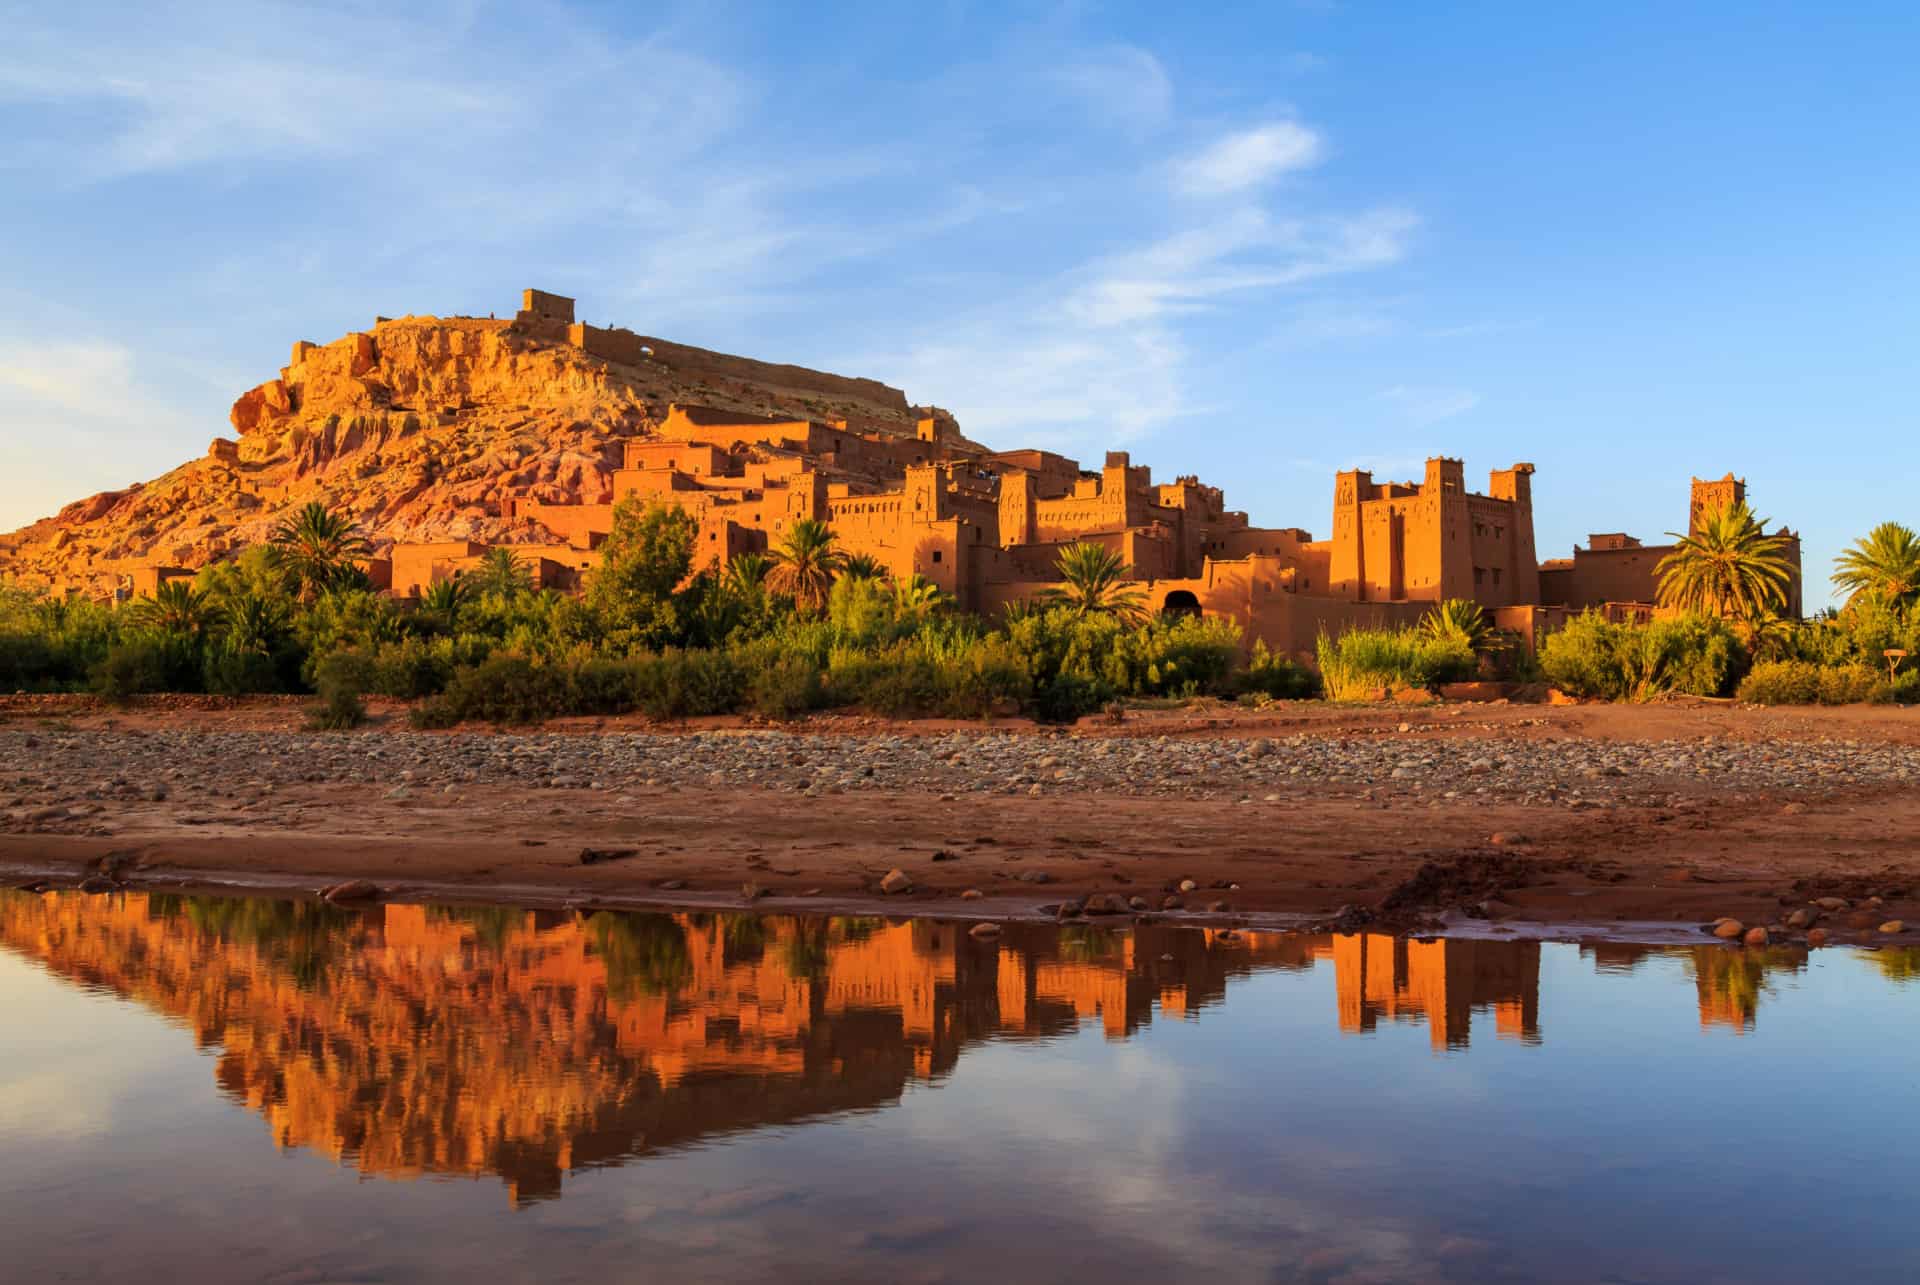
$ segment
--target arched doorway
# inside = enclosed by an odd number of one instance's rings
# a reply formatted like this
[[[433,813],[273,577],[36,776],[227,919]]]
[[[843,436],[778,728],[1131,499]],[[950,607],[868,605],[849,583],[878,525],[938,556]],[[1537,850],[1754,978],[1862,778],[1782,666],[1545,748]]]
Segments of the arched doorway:
[[[1177,589],[1168,593],[1163,603],[1162,610],[1165,614],[1176,616],[1189,616],[1198,617],[1202,614],[1200,602],[1192,591]]]

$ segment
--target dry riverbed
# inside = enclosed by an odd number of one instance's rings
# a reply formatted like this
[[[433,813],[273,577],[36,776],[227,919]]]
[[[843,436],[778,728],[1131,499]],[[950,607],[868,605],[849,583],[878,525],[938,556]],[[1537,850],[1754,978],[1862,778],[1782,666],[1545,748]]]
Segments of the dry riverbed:
[[[408,732],[401,709],[377,708],[375,727],[352,733],[305,732],[301,702],[159,700],[122,711],[71,698],[0,700],[0,862],[10,883],[311,889],[364,880],[386,895],[605,905],[670,904],[835,909],[881,901],[890,911],[1003,919],[1086,909],[1329,926],[1630,935],[1698,933],[1723,916],[1782,940],[1912,941],[1919,926],[1920,717],[1898,710],[1765,711],[1704,704],[1632,708],[1501,706],[1203,708],[1144,712],[1069,730],[824,718],[784,729],[724,722],[665,729],[636,720],[576,721],[532,731]]]

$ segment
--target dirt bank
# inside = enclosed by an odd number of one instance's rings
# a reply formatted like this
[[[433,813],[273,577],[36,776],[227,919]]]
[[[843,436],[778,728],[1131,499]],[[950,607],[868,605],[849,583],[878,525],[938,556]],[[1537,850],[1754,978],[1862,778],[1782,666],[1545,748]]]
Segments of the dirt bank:
[[[1722,915],[1777,926],[1814,898],[1840,896],[1851,904],[1821,917],[1834,941],[1913,940],[1877,931],[1889,919],[1919,920],[1920,718],[1897,710],[1756,711],[1717,705],[1638,707],[1485,706],[1164,710],[1067,731],[827,719],[780,732],[730,723],[681,732],[618,719],[517,733],[412,734],[394,709],[364,733],[307,735],[300,702],[162,702],[128,711],[16,697],[0,707],[0,859],[9,883],[79,880],[101,865],[128,885],[316,887],[367,878],[391,893],[534,901],[845,907],[879,902],[896,913],[1028,916],[1096,892],[1137,898],[1156,911],[1173,895],[1188,914],[1425,929],[1449,925],[1642,935],[1657,924],[1685,932]],[[912,891],[883,895],[879,882],[893,868],[910,877]]]

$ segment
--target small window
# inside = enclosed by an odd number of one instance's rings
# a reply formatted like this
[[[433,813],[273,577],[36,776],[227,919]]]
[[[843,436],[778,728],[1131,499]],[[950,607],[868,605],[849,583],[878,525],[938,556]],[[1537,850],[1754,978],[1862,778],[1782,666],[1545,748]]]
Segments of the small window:
[[[1475,566],[1474,571],[1474,581],[1476,586],[1482,585],[1484,578],[1484,569]]]
[[[1501,568],[1494,568],[1492,571],[1492,580],[1495,585],[1500,584],[1501,574]]]
[[[942,562],[942,551],[938,550],[934,550],[932,554],[932,562],[938,564]]]

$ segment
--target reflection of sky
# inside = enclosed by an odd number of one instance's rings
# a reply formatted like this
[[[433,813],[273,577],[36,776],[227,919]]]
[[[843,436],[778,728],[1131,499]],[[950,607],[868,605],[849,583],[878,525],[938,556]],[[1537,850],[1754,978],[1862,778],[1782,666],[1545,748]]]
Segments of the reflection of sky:
[[[1817,953],[1804,973],[1774,973],[1756,1026],[1742,1037],[1700,1024],[1693,978],[1679,956],[1650,956],[1631,973],[1600,973],[1571,946],[1546,946],[1540,962],[1541,1045],[1498,1040],[1482,1018],[1466,1051],[1435,1053],[1424,1023],[1383,1023],[1369,1035],[1340,1035],[1332,965],[1242,979],[1196,1021],[1158,1020],[1121,1042],[1090,1026],[1057,1041],[975,1044],[941,1081],[912,1085],[897,1105],[748,1133],[570,1178],[562,1198],[509,1214],[493,1181],[368,1182],[309,1150],[274,1150],[259,1119],[214,1091],[208,1058],[180,1028],[136,1005],[82,992],[0,952],[7,1049],[0,1076],[0,1237],[21,1280],[65,1269],[102,1278],[149,1279],[155,1269],[248,1281],[296,1267],[323,1279],[627,1280],[636,1270],[691,1279],[1046,1279],[1110,1272],[1135,1280],[1191,1275],[1223,1280],[1916,1280],[1920,1273],[1900,1161],[1920,1140],[1913,1099],[1920,986],[1890,984],[1867,960],[1841,952]]]

